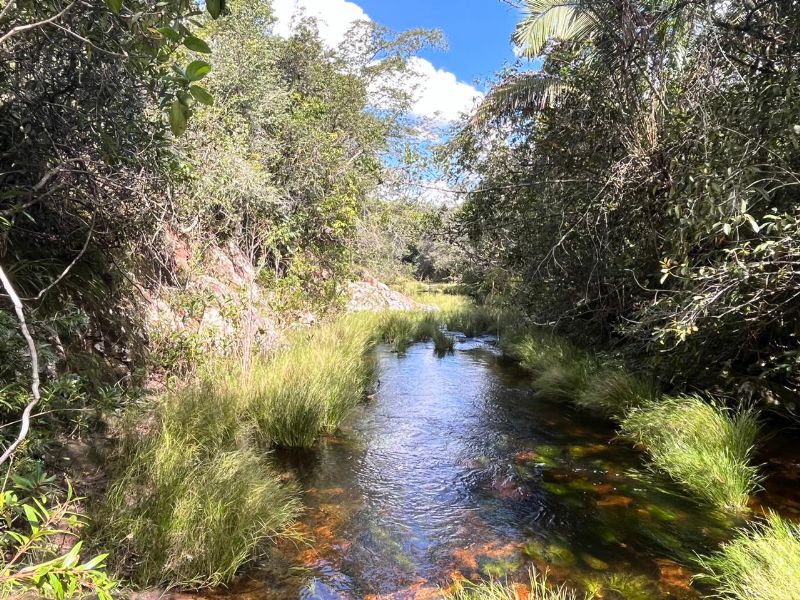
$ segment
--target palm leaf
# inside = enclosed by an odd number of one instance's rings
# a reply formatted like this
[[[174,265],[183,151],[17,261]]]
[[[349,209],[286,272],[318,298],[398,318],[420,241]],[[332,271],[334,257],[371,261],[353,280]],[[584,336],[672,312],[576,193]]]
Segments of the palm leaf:
[[[511,114],[524,109],[540,109],[557,102],[573,88],[558,78],[538,73],[530,73],[509,78],[493,88],[480,105],[470,121],[471,126],[478,128],[483,126],[493,119]]]
[[[564,2],[564,0],[526,0],[524,9],[525,15],[522,21],[518,25],[513,36],[514,43],[522,48],[523,54],[530,58],[540,55],[548,40],[555,39],[560,41],[579,42],[593,35],[599,26],[598,21],[592,11],[582,2]]]

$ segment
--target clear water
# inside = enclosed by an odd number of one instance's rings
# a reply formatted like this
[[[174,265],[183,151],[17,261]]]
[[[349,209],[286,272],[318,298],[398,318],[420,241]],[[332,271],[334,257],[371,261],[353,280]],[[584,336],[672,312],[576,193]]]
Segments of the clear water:
[[[728,535],[735,524],[692,503],[667,483],[644,475],[642,454],[615,440],[612,425],[536,397],[525,374],[503,360],[489,338],[461,339],[454,353],[437,357],[431,344],[416,344],[401,356],[382,346],[376,352],[378,383],[374,396],[350,416],[339,434],[324,440],[314,451],[277,457],[284,469],[303,489],[307,510],[298,528],[299,541],[284,542],[268,561],[269,569],[237,584],[224,595],[242,598],[435,598],[457,578],[524,578],[531,567],[549,571],[550,579],[601,591],[604,599],[654,600],[662,598],[698,598],[701,593],[690,585],[691,571],[680,564],[681,557],[711,548]]]

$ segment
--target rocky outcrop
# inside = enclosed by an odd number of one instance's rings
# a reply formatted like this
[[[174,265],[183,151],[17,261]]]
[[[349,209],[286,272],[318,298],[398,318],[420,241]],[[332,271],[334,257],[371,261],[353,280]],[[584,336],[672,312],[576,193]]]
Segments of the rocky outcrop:
[[[364,280],[349,283],[350,300],[347,305],[347,310],[351,312],[389,310],[426,310],[430,308],[395,290],[367,275]]]

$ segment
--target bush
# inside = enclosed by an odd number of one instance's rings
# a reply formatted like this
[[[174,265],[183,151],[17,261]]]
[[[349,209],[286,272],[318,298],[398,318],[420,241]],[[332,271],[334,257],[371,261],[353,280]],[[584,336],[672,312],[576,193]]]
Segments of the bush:
[[[776,514],[770,512],[765,522],[755,525],[749,530],[744,530],[732,541],[724,545],[718,553],[704,559],[700,562],[708,574],[701,577],[714,585],[723,597],[739,600],[800,600],[800,525],[783,520]]]
[[[680,396],[648,401],[630,411],[621,421],[621,434],[649,452],[653,467],[665,473],[694,493],[698,497],[723,510],[738,512],[746,510],[749,497],[759,486],[758,468],[751,465],[750,460],[759,429],[757,414],[748,408],[734,413],[713,402],[709,402],[698,396]]]

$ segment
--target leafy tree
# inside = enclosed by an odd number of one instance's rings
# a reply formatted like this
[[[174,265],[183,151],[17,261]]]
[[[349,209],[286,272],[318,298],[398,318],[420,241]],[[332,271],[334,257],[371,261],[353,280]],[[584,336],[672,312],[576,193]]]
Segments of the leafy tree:
[[[730,385],[747,377],[767,396],[797,390],[798,366],[792,326],[797,309],[796,284],[798,131],[795,126],[798,47],[796,5],[776,1],[755,5],[645,1],[626,3],[588,0],[562,4],[530,0],[515,39],[532,55],[542,55],[540,72],[506,74],[453,146],[454,173],[478,177],[479,183],[461,210],[461,224],[481,258],[485,276],[538,319],[585,336],[621,344],[636,357],[649,356],[665,378],[681,387],[687,382]]]

